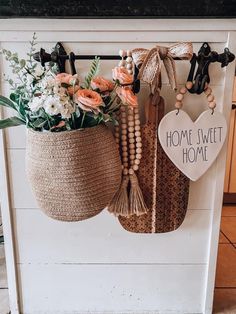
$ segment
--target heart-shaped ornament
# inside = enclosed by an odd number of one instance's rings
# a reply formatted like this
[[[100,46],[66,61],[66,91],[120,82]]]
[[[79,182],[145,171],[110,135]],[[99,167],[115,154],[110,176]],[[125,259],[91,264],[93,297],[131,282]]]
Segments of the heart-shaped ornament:
[[[186,112],[182,110],[173,110],[164,116],[159,125],[158,134],[161,145],[167,155],[180,171],[193,181],[198,180],[209,168],[215,160],[219,153],[224,143],[227,132],[227,124],[225,118],[220,112],[209,110],[204,111],[194,123]]]

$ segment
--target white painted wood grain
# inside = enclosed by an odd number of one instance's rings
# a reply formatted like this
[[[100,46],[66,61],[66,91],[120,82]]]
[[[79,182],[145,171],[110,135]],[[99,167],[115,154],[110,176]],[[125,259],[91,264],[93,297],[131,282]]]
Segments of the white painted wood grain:
[[[195,182],[190,182],[189,198],[188,203],[188,209],[209,209],[207,208],[214,209],[213,204],[214,190],[212,187],[213,182],[215,181],[217,176],[216,177],[215,162],[208,170],[200,179]]]
[[[202,313],[202,299],[203,295],[202,288],[204,282],[205,270],[205,266],[199,265],[127,265],[75,265],[71,264],[63,265],[52,264],[46,265],[24,264],[19,266],[19,270],[21,278],[21,284],[23,293],[22,298],[22,312],[25,314],[35,314],[44,313],[51,314],[80,313],[78,314],[87,313],[93,314],[100,313],[109,313],[116,314],[153,312],[156,313]],[[168,272],[168,278],[165,276]]]
[[[211,314],[212,310],[212,305],[214,293],[214,289],[216,268],[218,245],[219,233],[221,220],[221,216],[223,197],[223,193],[226,161],[227,143],[225,143],[224,148],[221,152],[219,156],[218,160],[216,164],[216,170],[217,176],[214,182],[214,193],[213,202],[214,210],[212,213],[212,218],[210,228],[210,232],[208,256],[208,260],[205,296],[206,294],[204,309],[205,314]],[[225,77],[225,87],[223,97],[223,101],[225,105],[223,108],[223,112],[226,117],[228,122],[230,121],[231,105],[232,102],[233,88],[236,61],[235,61],[229,65],[226,70]],[[228,34],[227,45],[231,51],[236,51],[236,31],[235,31]]]
[[[38,19],[15,19],[1,19],[0,24],[0,29],[3,31],[28,31],[32,30],[39,31],[37,30],[50,31],[59,31],[63,30],[69,32],[73,30],[86,30],[90,32],[99,30],[108,31],[118,31],[122,29],[128,32],[131,31],[143,30],[151,32],[154,30],[163,31],[183,31],[187,32],[196,31],[204,31],[208,32],[213,31],[234,31],[236,19],[167,19],[146,19],[142,20],[138,19],[89,19],[40,19],[40,24]]]
[[[4,133],[0,129],[0,196],[1,216],[2,220],[4,237],[5,247],[5,253],[6,265],[8,284],[9,301],[12,314],[19,314],[19,305],[18,292],[15,259],[15,248],[14,229],[13,224],[10,207],[10,199],[9,182],[9,178],[7,164],[6,147],[6,143]],[[0,107],[0,118],[2,118],[2,111]],[[0,59],[0,66],[2,64]]]
[[[203,264],[207,262],[205,253],[208,245],[209,230],[208,229],[211,210],[191,210],[187,212],[187,216],[181,227],[177,230],[173,232],[162,234],[137,234],[128,232],[124,230],[117,219],[105,210],[100,214],[92,219],[77,223],[68,223],[52,220],[39,210],[25,209],[16,209],[14,214],[15,220],[15,230],[18,241],[17,250],[17,258],[20,263],[91,263],[163,263],[183,263],[194,264],[199,263]]]
[[[18,272],[23,314],[52,314],[93,313],[108,314],[123,313],[156,314],[211,313],[215,260],[216,260],[217,234],[219,228],[220,210],[223,186],[222,175],[224,171],[223,152],[219,159],[200,180],[190,185],[189,210],[183,226],[176,232],[160,235],[135,235],[124,231],[114,218],[105,212],[91,220],[69,224],[52,221],[38,210],[25,177],[24,166],[24,154],[25,142],[23,128],[16,128],[6,132],[8,147],[8,168],[10,180],[11,207],[18,207],[14,213],[15,240],[18,248],[17,257],[20,263]],[[193,21],[185,20],[145,20],[145,24],[135,20],[86,20],[39,20],[12,20],[8,21],[0,20],[0,40],[5,48],[14,48],[23,56],[27,50],[26,41],[30,40],[34,30],[38,30],[40,46],[50,48],[57,40],[64,41],[68,51],[73,50],[77,53],[87,53],[116,54],[119,48],[152,47],[157,42],[170,44],[180,40],[193,40],[195,52],[203,41],[209,41],[212,48],[221,51],[227,44],[229,29],[235,29],[235,20],[202,20]],[[231,94],[230,80],[233,76],[232,67],[225,82],[226,71],[215,64],[210,67],[213,89],[218,101],[226,116],[230,108],[229,98],[226,93]],[[167,111],[171,108],[174,95],[168,86],[165,73],[163,73],[163,92],[167,102]],[[188,62],[177,62],[178,83],[183,84],[188,73]],[[197,117],[204,104],[198,105],[191,101],[191,106],[187,105],[186,110],[193,117]],[[80,61],[77,65],[81,74],[88,68]],[[1,72],[8,69],[5,61],[1,67]],[[109,74],[108,68],[103,61],[104,73]],[[2,84],[3,92],[7,91],[6,86]],[[8,204],[4,203],[5,210],[9,210]],[[1,170],[7,162],[3,161]],[[221,96],[225,88],[225,97]],[[11,296],[14,302],[17,297]],[[3,191],[7,191],[6,184]]]
[[[146,31],[137,31],[137,30],[128,32],[123,30],[117,31],[115,33],[115,38],[114,36],[114,32],[104,31],[89,32],[85,31],[73,31],[67,32],[63,30],[59,31],[53,31],[53,40],[57,41],[70,42],[75,40],[79,42],[87,43],[94,42],[121,42],[119,43],[142,42],[144,43],[149,42],[153,42],[154,37],[160,42],[165,42],[168,35],[168,41],[172,42],[175,41],[192,41],[199,42],[203,41],[212,42],[225,42],[227,39],[227,32],[216,32],[206,33],[202,31],[195,32],[194,38],[190,32],[182,31],[174,31],[170,32],[162,31],[163,32],[157,31],[148,32]],[[22,42],[26,40],[31,40],[32,36],[32,31],[25,31],[17,32],[5,31],[0,33],[0,41],[17,42]],[[37,31],[38,37],[38,42],[52,42],[52,32],[47,32]]]
[[[25,150],[7,150],[8,158],[9,180],[10,182],[11,202],[12,208],[37,208],[37,205],[32,193],[31,189],[26,177],[25,168]]]

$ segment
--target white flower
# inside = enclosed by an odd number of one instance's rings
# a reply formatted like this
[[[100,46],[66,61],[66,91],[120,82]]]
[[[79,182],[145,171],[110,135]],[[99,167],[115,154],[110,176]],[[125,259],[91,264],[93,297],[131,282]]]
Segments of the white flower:
[[[62,96],[66,95],[66,90],[67,92],[66,88],[62,87],[56,83],[56,85],[54,85],[53,90],[54,94],[58,94],[59,97],[64,97]]]
[[[57,84],[56,79],[55,81],[55,76],[50,72],[48,72],[45,76],[39,83],[40,87],[44,90],[52,90]]]
[[[60,111],[62,118],[67,119],[71,118],[71,114],[75,112],[75,108],[68,102],[67,103],[61,104],[61,113]]]
[[[44,71],[44,70],[41,66],[37,66],[35,70],[35,75],[38,79],[39,78],[43,75]]]
[[[64,94],[60,95],[60,100],[62,104],[66,104],[69,103],[70,105],[70,97],[68,95]]]
[[[46,88],[49,89],[53,89],[57,84],[55,80],[56,79],[49,77],[51,78],[47,78],[46,81]]]
[[[29,103],[29,107],[32,112],[36,112],[37,111],[41,108],[43,107],[43,105],[44,99],[41,97],[34,97]]]
[[[60,113],[61,109],[61,107],[60,98],[56,96],[51,96],[51,95],[47,97],[43,105],[44,108],[47,114],[48,113],[50,115],[56,115]]]

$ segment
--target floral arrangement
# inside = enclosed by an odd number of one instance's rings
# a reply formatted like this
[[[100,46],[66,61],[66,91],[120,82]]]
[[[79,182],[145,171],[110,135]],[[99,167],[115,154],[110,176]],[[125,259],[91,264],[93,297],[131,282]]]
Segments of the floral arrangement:
[[[19,58],[17,53],[13,53],[4,49],[1,52],[9,63],[16,81],[11,78],[6,78],[11,87],[11,93],[9,98],[0,95],[0,105],[11,108],[16,111],[17,115],[6,119],[0,120],[0,129],[20,125],[24,125],[37,131],[51,131],[55,132],[96,126],[96,125],[110,121],[115,122],[114,114],[119,108],[121,103],[134,107],[137,106],[137,98],[133,93],[131,87],[133,80],[133,76],[123,67],[115,67],[112,72],[113,76],[113,81],[108,80],[98,75],[99,69],[99,58],[95,58],[92,62],[90,70],[82,83],[81,83],[77,74],[73,75],[66,73],[57,73],[55,66],[50,64],[46,69],[42,67],[32,59],[35,52],[36,38],[34,34],[27,60]]]

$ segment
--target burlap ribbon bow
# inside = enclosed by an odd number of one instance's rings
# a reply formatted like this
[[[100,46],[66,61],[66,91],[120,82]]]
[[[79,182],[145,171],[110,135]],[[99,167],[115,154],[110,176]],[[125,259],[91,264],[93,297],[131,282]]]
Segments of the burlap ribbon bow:
[[[173,89],[177,89],[176,71],[174,58],[186,59],[190,59],[193,54],[193,49],[191,43],[178,43],[169,47],[157,46],[150,50],[142,48],[139,48],[132,50],[132,54],[133,60],[136,65],[139,69],[139,79],[150,84],[152,93],[154,92],[156,86],[159,86],[159,82],[162,63],[161,61],[162,59],[167,73],[170,84]]]

